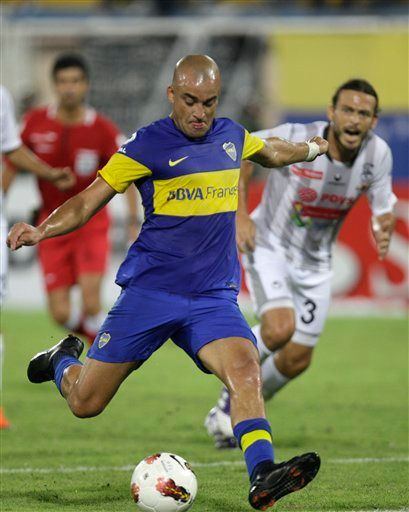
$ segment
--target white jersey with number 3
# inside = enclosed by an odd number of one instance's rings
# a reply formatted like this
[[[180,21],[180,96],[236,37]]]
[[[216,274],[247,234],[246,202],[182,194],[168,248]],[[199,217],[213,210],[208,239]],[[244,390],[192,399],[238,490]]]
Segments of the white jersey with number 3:
[[[309,268],[327,269],[331,268],[331,255],[332,245],[348,212],[363,193],[367,195],[373,215],[378,216],[391,211],[396,201],[391,185],[392,157],[390,149],[386,142],[371,131],[364,141],[357,156],[351,165],[332,160],[326,155],[317,157],[313,162],[304,162],[270,170],[264,190],[261,202],[252,215],[257,227],[257,245],[270,248],[273,240],[278,240],[286,252],[286,257],[297,266]],[[316,135],[325,137],[328,122],[319,121],[309,124],[284,124],[272,129],[260,131],[254,134],[262,138],[281,137],[294,142],[302,142]]]

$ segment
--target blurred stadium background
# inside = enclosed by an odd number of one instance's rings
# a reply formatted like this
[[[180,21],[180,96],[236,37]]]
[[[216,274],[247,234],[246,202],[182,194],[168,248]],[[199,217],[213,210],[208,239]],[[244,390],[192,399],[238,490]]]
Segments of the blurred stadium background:
[[[371,81],[379,93],[382,111],[377,133],[386,139],[392,148],[394,159],[394,188],[399,200],[396,210],[398,221],[389,256],[385,263],[378,262],[369,227],[369,211],[365,200],[361,200],[348,219],[337,245],[335,260],[333,312],[406,314],[409,300],[408,287],[409,199],[408,43],[407,2],[395,0],[218,0],[144,0],[12,1],[2,0],[1,8],[1,81],[12,92],[20,115],[32,106],[49,102],[52,98],[49,69],[56,55],[64,51],[78,51],[88,59],[91,69],[90,104],[114,119],[126,135],[170,111],[164,94],[174,65],[179,58],[188,53],[208,53],[220,64],[223,78],[223,92],[219,115],[230,116],[252,130],[270,127],[285,121],[307,122],[325,118],[325,109],[336,87],[349,78],[362,77]],[[25,248],[11,256],[7,308],[43,308],[46,303],[33,248]],[[7,198],[7,214],[10,222],[29,218],[38,201],[35,186],[28,175],[19,175]],[[107,308],[118,293],[112,279],[126,248],[125,212],[120,200],[112,203],[115,224],[112,233],[114,252],[110,272],[106,279],[104,295]],[[251,191],[253,205],[258,200],[263,183],[263,172]]]

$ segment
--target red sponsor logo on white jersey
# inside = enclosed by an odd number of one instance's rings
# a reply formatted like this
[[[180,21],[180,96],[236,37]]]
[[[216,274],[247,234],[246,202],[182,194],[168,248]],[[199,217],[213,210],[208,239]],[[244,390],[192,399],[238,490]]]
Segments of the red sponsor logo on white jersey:
[[[304,188],[303,188],[298,191],[298,195],[301,200],[302,201],[308,203],[312,202],[316,200],[318,195],[316,191],[315,190],[311,188],[306,187]]]
[[[320,199],[322,202],[326,202],[335,203],[340,206],[344,206],[350,207],[354,204],[355,200],[355,197],[347,197],[345,196],[332,193],[323,193]]]
[[[307,168],[300,167],[296,165],[292,165],[290,169],[291,172],[296,175],[302,177],[312,179],[322,179],[324,174],[323,171],[319,171]]]
[[[297,213],[303,217],[317,218],[331,220],[335,220],[348,213],[344,210],[336,208],[328,208],[324,207],[307,205],[300,203],[293,203],[294,208],[297,212]]]

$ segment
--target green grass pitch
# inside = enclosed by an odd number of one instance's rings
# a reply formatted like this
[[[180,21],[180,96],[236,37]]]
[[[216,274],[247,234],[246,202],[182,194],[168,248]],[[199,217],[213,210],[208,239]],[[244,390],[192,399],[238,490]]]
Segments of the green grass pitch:
[[[62,331],[52,325],[45,314],[6,312],[2,314],[2,325],[6,346],[3,392],[3,404],[13,427],[1,434],[1,489],[0,508],[2,512],[92,511],[123,512],[136,510],[128,492],[132,469],[143,457],[159,451],[168,451],[180,454],[192,463],[198,477],[199,491],[192,512],[243,512],[252,510],[247,503],[248,482],[240,451],[215,451],[203,427],[203,420],[218,395],[219,385],[215,377],[203,375],[182,351],[169,342],[140,370],[129,377],[105,412],[98,418],[81,420],[72,416],[53,384],[33,385],[26,380],[26,364],[32,355],[54,343],[61,337]],[[277,461],[307,451],[318,451],[322,458],[321,472],[310,486],[279,501],[273,509],[278,512],[291,511],[409,511],[408,446],[408,325],[405,319],[333,319],[329,320],[317,350],[313,365],[307,373],[285,388],[267,407],[274,434]]]

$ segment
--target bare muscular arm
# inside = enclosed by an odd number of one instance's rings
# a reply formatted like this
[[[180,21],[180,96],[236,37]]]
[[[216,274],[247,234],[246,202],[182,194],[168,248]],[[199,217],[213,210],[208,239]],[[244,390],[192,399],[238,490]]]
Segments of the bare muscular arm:
[[[64,234],[75,230],[84,224],[114,197],[117,192],[100,177],[97,177],[91,185],[75,196],[69,199],[53,212],[37,227],[24,223],[18,223],[13,226],[10,231],[7,240],[7,244],[13,251],[25,245],[35,245],[42,240]]]
[[[390,243],[396,220],[394,214],[390,212],[373,218],[372,221],[372,230],[374,238],[376,243],[378,254],[379,259],[382,260],[386,257],[389,247]]]
[[[266,139],[264,147],[248,159],[268,168],[277,167],[281,167],[295,163],[305,161],[312,161],[318,156],[327,152],[328,148],[328,142],[317,135],[308,141],[300,143],[294,143],[278,137],[273,137]]]
[[[73,186],[76,180],[75,176],[68,167],[62,168],[53,168],[41,160],[28,148],[24,144],[10,152],[6,153],[7,157],[14,166],[28,171],[38,177],[54,183],[57,188],[61,190],[67,190]]]

